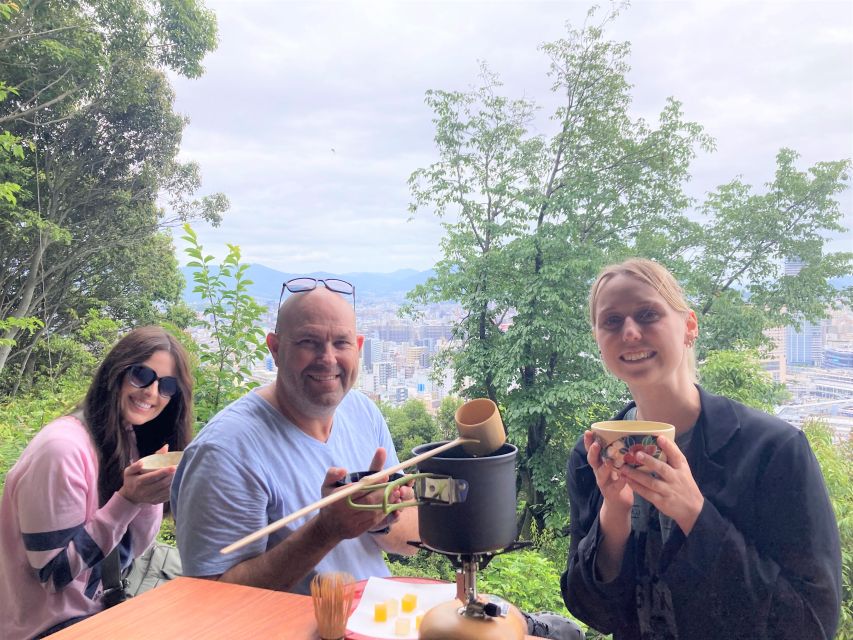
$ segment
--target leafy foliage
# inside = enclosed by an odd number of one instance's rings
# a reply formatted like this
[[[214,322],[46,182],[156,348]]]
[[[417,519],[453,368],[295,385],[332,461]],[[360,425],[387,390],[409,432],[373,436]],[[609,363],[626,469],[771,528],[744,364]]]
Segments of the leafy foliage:
[[[426,101],[433,110],[439,162],[411,174],[412,212],[428,207],[444,220],[446,232],[435,278],[410,294],[413,303],[456,300],[466,312],[456,328],[457,347],[448,355],[463,397],[487,396],[499,404],[512,442],[520,447],[519,474],[524,505],[523,531],[565,524],[564,462],[575,439],[590,421],[607,416],[624,396],[624,389],[602,371],[584,312],[588,285],[601,265],[640,243],[665,254],[660,238],[681,237],[691,225],[680,212],[689,202],[680,189],[696,147],[708,148],[712,144],[697,124],[683,120],[679,103],[671,99],[662,109],[657,126],[630,117],[630,88],[626,80],[628,43],[608,42],[603,36],[603,26],[616,17],[614,12],[597,24],[569,30],[567,37],[542,47],[549,59],[554,92],[566,97],[552,116],[558,130],[548,138],[528,131],[535,104],[502,96],[499,79],[483,66],[480,88],[467,93],[428,91]]]
[[[464,402],[460,397],[450,395],[445,397],[442,401],[436,416],[436,425],[440,434],[440,439],[445,440],[451,440],[458,436],[458,430],[455,421],[455,414],[458,409]]]
[[[229,245],[229,252],[221,265],[214,265],[214,256],[205,255],[196,235],[189,225],[185,224],[183,238],[188,244],[186,251],[191,260],[187,265],[196,269],[192,276],[196,284],[193,291],[202,295],[206,304],[200,324],[210,332],[211,343],[198,344],[197,354],[200,361],[200,370],[196,376],[195,409],[198,422],[203,424],[226,404],[236,399],[259,383],[250,381],[252,364],[260,359],[265,348],[265,333],[260,327],[260,317],[265,309],[248,294],[248,288],[253,282],[245,277],[248,265],[240,263],[240,247]]]
[[[31,334],[44,326],[43,322],[37,318],[33,317],[12,317],[4,319],[0,319],[0,333],[14,327],[21,332],[25,332]],[[10,338],[0,338],[0,345],[15,346],[15,340]]]
[[[838,524],[841,542],[842,560],[842,598],[841,619],[836,640],[853,640],[853,443],[849,441],[840,443],[832,441],[833,432],[827,425],[817,421],[812,421],[804,425],[804,431],[819,462],[835,513]]]
[[[710,352],[700,367],[700,378],[703,386],[710,392],[728,397],[753,407],[772,413],[777,406],[790,396],[783,385],[774,382],[761,367],[757,350],[726,350]]]
[[[398,458],[401,461],[412,457],[412,449],[419,445],[440,440],[442,436],[434,419],[427,411],[423,403],[415,399],[411,399],[397,407],[382,403],[379,408],[387,423],[393,440]]]
[[[775,177],[763,193],[756,193],[738,178],[710,193],[702,208],[707,220],[692,241],[701,252],[683,272],[682,280],[695,299],[702,329],[699,345],[702,350],[734,349],[741,343],[754,348],[766,343],[762,330],[771,327],[796,325],[803,319],[813,321],[826,316],[826,309],[850,300],[851,290],[838,293],[830,283],[830,279],[850,274],[853,252],[825,252],[826,237],[829,233],[845,231],[837,196],[850,187],[850,159],[817,163],[804,172],[795,167],[799,155],[791,149],[782,149],[777,153]],[[783,271],[785,261],[801,261],[802,267],[795,275]]]
[[[495,557],[482,572],[478,572],[478,589],[486,593],[497,595],[514,604],[524,611],[533,611],[548,610],[565,616],[569,615],[562,600],[559,588],[562,567],[552,562],[536,551],[528,550],[522,550]]]
[[[455,572],[449,560],[445,556],[420,549],[414,556],[402,556],[390,555],[386,557],[392,575],[420,577],[455,582]]]
[[[620,9],[599,19],[594,8],[581,29],[569,28],[566,37],[541,47],[549,59],[552,90],[564,99],[552,115],[555,131],[546,136],[529,132],[535,102],[505,97],[496,75],[482,66],[480,87],[468,92],[429,90],[425,100],[434,112],[436,162],[411,174],[412,213],[426,209],[442,219],[446,232],[435,277],[410,293],[410,305],[456,300],[465,312],[455,327],[456,343],[437,360],[453,368],[456,388],[465,398],[489,397],[501,407],[510,440],[520,448],[519,470],[520,496],[525,505],[522,531],[565,526],[564,462],[574,441],[591,422],[609,416],[626,398],[625,387],[603,372],[586,318],[586,301],[590,283],[602,265],[640,254],[668,265],[695,303],[701,326],[700,357],[714,350],[761,347],[765,341],[763,330],[801,317],[816,318],[837,301],[827,279],[850,273],[853,254],[825,252],[825,234],[842,229],[838,197],[849,185],[850,160],[818,163],[804,172],[796,168],[797,154],[785,148],[778,153],[775,179],[759,194],[737,179],[716,189],[700,207],[705,217],[698,223],[685,215],[694,203],[682,192],[692,158],[715,145],[699,124],[685,120],[678,100],[666,100],[655,124],[631,116],[631,86],[627,83],[629,43],[608,41],[603,33]],[[781,273],[785,259],[801,259],[805,265],[795,276]],[[708,377],[723,382],[725,364],[718,359],[709,364]],[[772,402],[775,391],[751,389]]]
[[[202,57],[215,46],[216,20],[195,0],[53,2],[31,0],[18,11],[14,7],[0,26],[0,62],[4,71],[0,123],[10,131],[0,142],[0,181],[21,187],[0,197],[0,319],[36,317],[44,326],[29,335],[11,323],[0,332],[0,373],[8,367],[6,393],[31,379],[46,363],[33,360],[49,337],[70,337],[92,309],[127,326],[160,320],[163,310],[178,299],[182,284],[170,235],[162,230],[174,223],[157,202],[162,192],[178,219],[205,218],[216,224],[228,203],[222,195],[192,200],[200,182],[197,166],[176,160],[185,119],[173,111],[173,95],[164,71],[168,69],[192,77],[200,74]]]

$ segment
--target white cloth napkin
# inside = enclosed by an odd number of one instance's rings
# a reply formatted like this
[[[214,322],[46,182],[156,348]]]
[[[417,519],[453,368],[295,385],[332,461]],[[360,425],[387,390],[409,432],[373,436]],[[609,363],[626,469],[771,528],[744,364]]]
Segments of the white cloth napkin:
[[[357,607],[348,620],[348,632],[355,633],[373,638],[394,640],[417,639],[419,634],[415,628],[415,618],[439,604],[456,598],[456,585],[451,583],[415,583],[371,577],[367,582],[363,594]],[[404,613],[398,605],[398,615],[380,623],[374,621],[374,605],[395,598],[399,604],[404,594],[413,594],[417,596],[417,607],[412,613]],[[410,617],[410,633],[406,635],[396,635],[395,630],[395,621],[400,617]]]

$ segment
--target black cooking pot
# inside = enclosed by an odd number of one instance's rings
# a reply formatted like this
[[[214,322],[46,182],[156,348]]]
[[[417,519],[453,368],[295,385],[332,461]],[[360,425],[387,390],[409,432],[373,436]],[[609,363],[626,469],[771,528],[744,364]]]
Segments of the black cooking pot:
[[[448,475],[469,483],[467,498],[464,502],[449,505],[423,504],[418,507],[420,536],[423,544],[436,551],[454,554],[471,554],[502,550],[513,542],[517,535],[516,517],[515,462],[517,447],[506,443],[494,453],[485,457],[470,457],[460,445],[418,463],[418,472]],[[442,445],[447,441],[420,445],[412,450],[416,456]]]

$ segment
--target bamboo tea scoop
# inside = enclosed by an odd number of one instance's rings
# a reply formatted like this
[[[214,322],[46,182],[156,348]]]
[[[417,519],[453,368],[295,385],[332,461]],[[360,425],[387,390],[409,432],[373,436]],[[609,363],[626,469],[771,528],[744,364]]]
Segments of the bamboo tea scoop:
[[[371,485],[381,482],[388,476],[459,445],[470,455],[478,457],[486,456],[500,449],[506,439],[504,428],[497,406],[490,399],[475,399],[464,404],[456,411],[455,418],[460,437],[385,469],[380,470],[340,489],[311,504],[268,525],[221,549],[220,553],[227,554],[237,550],[280,529],[293,521],[310,513],[365,489]]]

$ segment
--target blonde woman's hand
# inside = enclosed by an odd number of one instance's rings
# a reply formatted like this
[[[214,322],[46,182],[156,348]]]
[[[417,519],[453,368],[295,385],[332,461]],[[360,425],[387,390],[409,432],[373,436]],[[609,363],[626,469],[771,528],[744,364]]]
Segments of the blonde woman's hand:
[[[638,462],[646,466],[644,470],[630,468],[626,465],[622,470],[629,487],[652,504],[662,513],[676,522],[685,535],[689,535],[704,505],[704,498],[693,477],[685,456],[673,441],[663,436],[657,438],[658,445],[666,458],[666,463],[643,453],[637,453]]]
[[[619,470],[615,469],[610,462],[602,462],[601,457],[601,446],[596,442],[592,431],[585,431],[584,436],[584,443],[587,450],[587,460],[594,472],[597,484],[604,500],[599,513],[599,528],[603,537],[596,556],[596,569],[599,579],[605,582],[610,582],[618,575],[631,529],[631,512],[634,496],[631,488]]]
[[[142,460],[137,460],[124,469],[123,476],[123,485],[118,491],[124,498],[133,503],[158,504],[169,501],[171,484],[176,471],[176,466],[166,467],[150,471],[144,471]],[[166,453],[169,445],[165,445],[155,453]]]
[[[622,475],[620,469],[616,469],[610,462],[601,460],[601,445],[595,440],[593,432],[588,430],[584,434],[583,438],[587,453],[587,462],[593,469],[598,487],[604,499],[605,505],[615,513],[622,513],[629,516],[633,503],[633,492]]]

